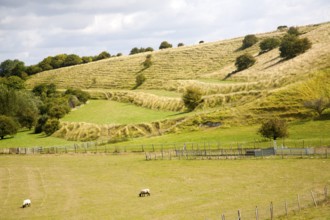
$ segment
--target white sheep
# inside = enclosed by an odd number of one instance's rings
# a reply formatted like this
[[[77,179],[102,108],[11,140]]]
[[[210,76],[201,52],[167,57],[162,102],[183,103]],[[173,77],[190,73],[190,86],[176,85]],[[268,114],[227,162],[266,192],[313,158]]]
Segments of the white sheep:
[[[144,196],[143,197],[146,195],[150,196],[150,189],[142,189],[139,194],[140,197]]]
[[[31,204],[31,200],[29,199],[25,199],[23,202],[22,208],[24,208],[28,206],[29,208]]]

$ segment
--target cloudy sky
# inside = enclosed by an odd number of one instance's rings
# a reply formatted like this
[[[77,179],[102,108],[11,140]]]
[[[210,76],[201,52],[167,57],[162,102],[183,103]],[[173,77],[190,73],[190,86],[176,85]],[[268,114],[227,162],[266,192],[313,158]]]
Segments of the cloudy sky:
[[[26,65],[36,64],[45,57],[65,53],[69,54],[73,53],[81,56],[96,55],[105,50],[112,54],[122,53],[127,55],[133,47],[152,47],[156,50],[162,41],[166,40],[175,46],[182,41],[186,45],[196,44],[201,40],[208,42],[274,30],[280,25],[295,26],[330,21],[330,0],[324,0],[187,0],[0,0],[0,62],[9,59],[17,59],[24,61]]]

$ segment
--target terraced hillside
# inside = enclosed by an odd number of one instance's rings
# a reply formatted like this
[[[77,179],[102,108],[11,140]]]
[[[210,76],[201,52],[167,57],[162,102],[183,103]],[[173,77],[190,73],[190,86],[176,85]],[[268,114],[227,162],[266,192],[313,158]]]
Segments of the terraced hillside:
[[[309,112],[302,107],[300,97],[296,90],[302,82],[320,73],[330,74],[330,23],[299,27],[299,31],[303,33],[301,37],[307,37],[312,43],[312,48],[306,52],[290,60],[282,60],[279,55],[279,50],[275,49],[259,55],[259,43],[245,50],[240,49],[243,37],[215,42],[169,49],[135,55],[112,58],[92,63],[43,72],[33,76],[27,80],[27,86],[31,88],[39,83],[55,83],[57,87],[63,89],[71,87],[80,88],[90,92],[94,98],[125,102],[151,109],[181,112],[184,111],[184,105],[180,97],[188,86],[198,87],[203,92],[203,102],[194,115],[186,116],[181,119],[165,120],[149,124],[145,130],[145,124],[139,125],[103,126],[90,124],[86,125],[64,122],[61,130],[54,135],[71,139],[83,139],[91,134],[96,139],[113,132],[115,128],[120,129],[113,133],[134,136],[156,135],[175,130],[181,126],[198,124],[195,119],[197,114],[200,121],[221,121],[225,124],[252,124],[258,122],[262,119],[276,115],[290,119],[308,117]],[[255,65],[246,70],[231,74],[236,68],[234,64],[236,57],[247,52],[253,54],[257,61]],[[284,35],[286,31],[275,31],[270,33],[258,34],[259,42],[267,37]],[[132,90],[136,84],[136,76],[143,73],[147,79],[138,89]],[[142,64],[148,54],[151,54],[152,65],[148,68],[144,68]]]

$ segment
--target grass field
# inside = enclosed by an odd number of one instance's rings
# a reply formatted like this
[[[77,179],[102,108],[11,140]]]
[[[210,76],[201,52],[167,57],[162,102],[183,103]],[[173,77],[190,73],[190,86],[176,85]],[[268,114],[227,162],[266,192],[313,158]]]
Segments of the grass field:
[[[126,103],[121,103],[112,101],[98,100],[90,100],[89,103],[83,106],[79,109],[71,112],[62,119],[62,121],[79,122],[83,121],[88,123],[105,124],[127,124],[142,123],[156,121],[177,116],[177,112],[167,111],[160,111],[143,108],[132,104]]]
[[[87,155],[17,156],[0,156],[0,186],[1,204],[0,209],[1,219],[170,219],[219,219],[222,212],[226,213],[226,219],[234,219],[239,208],[245,214],[246,219],[250,219],[248,213],[254,210],[255,206],[265,207],[265,214],[270,201],[279,204],[300,194],[308,193],[312,190],[321,189],[326,185],[330,185],[330,172],[324,172],[330,168],[330,161],[322,159],[300,159],[226,160],[222,161],[216,160],[169,160],[145,161],[143,155]],[[151,197],[138,198],[139,190],[145,187],[151,188]],[[24,209],[20,208],[22,201],[29,197],[32,201],[32,207]],[[317,217],[321,217],[327,213],[316,213]]]

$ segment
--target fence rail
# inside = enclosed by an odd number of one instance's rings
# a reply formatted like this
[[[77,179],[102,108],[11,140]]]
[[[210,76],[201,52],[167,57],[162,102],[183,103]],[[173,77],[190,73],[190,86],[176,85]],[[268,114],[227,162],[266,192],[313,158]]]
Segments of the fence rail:
[[[154,158],[160,158],[164,159],[169,158],[204,159],[228,159],[254,157],[262,157],[276,155],[284,157],[311,157],[311,156],[328,158],[328,154],[330,153],[330,146],[318,147],[293,148],[281,147],[275,148],[271,147],[255,148],[245,148],[239,145],[235,147],[230,146],[226,147],[221,146],[220,142],[187,143],[165,144],[149,144],[122,146],[109,145],[101,142],[86,142],[82,143],[77,143],[70,146],[37,147],[25,148],[20,147],[16,148],[0,148],[0,154],[53,154],[76,153],[145,153],[147,159]]]
[[[291,213],[295,212],[299,212],[303,209],[311,207],[316,207],[329,200],[328,190],[328,186],[325,186],[322,190],[322,188],[312,190],[303,194],[298,194],[289,198],[285,199],[281,201],[272,201],[268,204],[260,205],[256,205],[255,207],[245,208],[234,210],[226,211],[222,210],[220,214],[220,219],[224,220],[229,219],[236,219],[240,220],[245,219],[249,219],[254,220],[252,219],[261,220],[268,219],[272,220],[279,216],[288,217]]]

